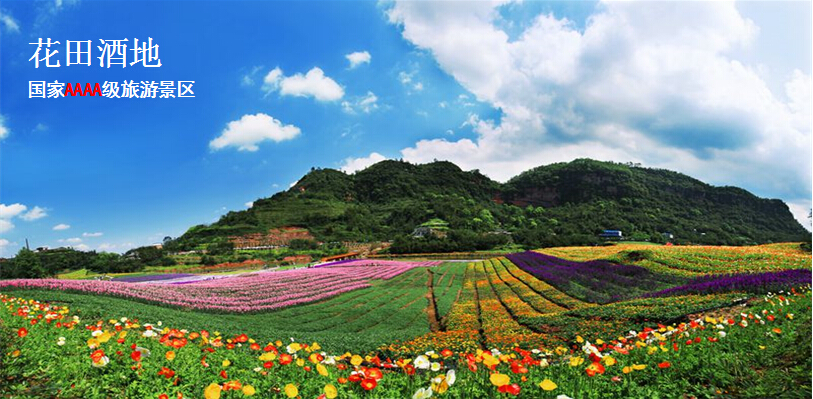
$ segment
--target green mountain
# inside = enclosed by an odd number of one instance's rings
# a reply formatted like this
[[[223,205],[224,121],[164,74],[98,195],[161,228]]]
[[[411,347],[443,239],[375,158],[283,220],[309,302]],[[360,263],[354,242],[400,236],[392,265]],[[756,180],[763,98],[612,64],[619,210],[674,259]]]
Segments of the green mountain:
[[[677,172],[583,159],[542,166],[524,172],[501,185],[476,171],[464,171],[449,161],[418,165],[393,160],[383,161],[351,175],[332,169],[314,169],[288,190],[254,202],[253,208],[242,211],[230,212],[214,224],[194,226],[173,243],[180,248],[190,248],[236,235],[268,231],[271,227],[304,226],[319,240],[325,242],[394,240],[393,252],[485,249],[512,241],[530,247],[595,243],[603,229],[621,230],[627,238],[663,242],[670,233],[674,242],[735,245],[800,240],[810,235],[793,217],[785,203],[775,199],[761,199],[737,187],[715,187]],[[448,234],[413,239],[410,235],[414,229],[433,219],[446,223]]]

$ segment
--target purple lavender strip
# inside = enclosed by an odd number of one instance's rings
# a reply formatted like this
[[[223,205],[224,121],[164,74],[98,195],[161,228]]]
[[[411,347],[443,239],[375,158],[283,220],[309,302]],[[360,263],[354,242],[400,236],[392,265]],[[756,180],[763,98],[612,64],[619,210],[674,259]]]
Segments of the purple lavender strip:
[[[695,278],[686,284],[645,295],[645,297],[661,297],[678,295],[722,293],[733,292],[744,292],[758,294],[763,294],[792,288],[811,283],[811,270],[803,269],[796,269],[782,271],[751,274],[747,273],[726,275],[712,275]]]

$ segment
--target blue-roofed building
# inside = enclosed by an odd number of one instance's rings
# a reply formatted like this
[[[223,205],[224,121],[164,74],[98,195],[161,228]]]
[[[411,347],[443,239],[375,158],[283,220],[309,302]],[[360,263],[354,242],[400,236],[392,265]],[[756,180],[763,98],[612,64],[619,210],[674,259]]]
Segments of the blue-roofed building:
[[[619,240],[623,238],[623,236],[622,231],[618,230],[603,230],[603,232],[599,234],[600,239],[601,238],[608,239],[617,239]]]

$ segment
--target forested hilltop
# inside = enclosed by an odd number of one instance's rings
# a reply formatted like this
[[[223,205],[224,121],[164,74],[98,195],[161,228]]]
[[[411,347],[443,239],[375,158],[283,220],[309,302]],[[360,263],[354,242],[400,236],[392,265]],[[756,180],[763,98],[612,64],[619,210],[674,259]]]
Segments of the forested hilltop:
[[[417,165],[393,160],[383,161],[351,175],[332,169],[314,169],[288,190],[254,202],[250,209],[230,212],[214,224],[194,226],[170,245],[177,249],[189,249],[224,241],[229,237],[263,232],[283,226],[306,227],[316,239],[323,242],[360,241],[393,241],[392,252],[433,252],[487,249],[511,243],[532,247],[571,245],[596,243],[602,230],[620,230],[627,239],[662,242],[733,245],[805,240],[810,235],[794,218],[785,203],[776,199],[763,199],[737,187],[715,187],[677,172],[587,159],[578,159],[571,162],[541,166],[522,173],[503,184],[494,181],[477,171],[464,171],[450,161]]]

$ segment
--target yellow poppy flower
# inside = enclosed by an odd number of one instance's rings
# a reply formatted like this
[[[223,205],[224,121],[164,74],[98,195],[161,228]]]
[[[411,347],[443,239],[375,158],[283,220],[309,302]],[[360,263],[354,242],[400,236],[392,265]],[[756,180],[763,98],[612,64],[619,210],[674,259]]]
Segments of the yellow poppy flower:
[[[510,378],[508,375],[497,373],[494,374],[490,374],[492,375],[489,377],[491,383],[496,386],[498,387],[509,384],[510,382]]]
[[[297,396],[299,392],[297,387],[292,384],[289,383],[284,387],[284,391],[287,397],[292,398],[296,397]]]
[[[539,384],[540,388],[546,391],[550,391],[555,389],[559,386],[558,385],[549,379],[545,379]]]
[[[338,392],[336,387],[332,384],[329,384],[325,385],[324,390],[325,397],[329,399],[333,399],[337,397],[338,396]]]
[[[242,388],[242,393],[246,396],[251,396],[255,394],[256,392],[255,388],[253,386],[249,385],[244,385]]]
[[[221,395],[221,386],[215,383],[212,383],[205,389],[204,394],[205,399],[219,399]]]
[[[363,361],[363,359],[361,356],[357,355],[353,355],[350,360],[351,364],[355,366],[359,366]]]

